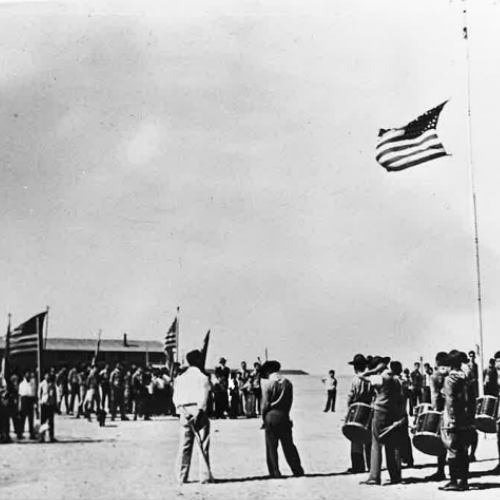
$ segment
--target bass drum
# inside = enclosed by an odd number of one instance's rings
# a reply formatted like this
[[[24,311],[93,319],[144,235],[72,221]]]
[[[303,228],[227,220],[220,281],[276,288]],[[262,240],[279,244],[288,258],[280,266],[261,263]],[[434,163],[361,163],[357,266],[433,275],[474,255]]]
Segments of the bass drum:
[[[354,443],[363,444],[370,442],[371,438],[371,422],[373,413],[373,409],[370,405],[363,403],[353,403],[349,409],[342,430],[345,437]]]
[[[480,431],[486,433],[496,433],[498,416],[498,409],[499,403],[497,398],[493,396],[484,396],[476,399],[476,409],[475,418],[476,428]]]
[[[443,413],[431,410],[420,414],[417,421],[413,438],[413,444],[417,450],[425,454],[436,456],[442,455],[446,450],[441,438],[441,422],[442,414]]]

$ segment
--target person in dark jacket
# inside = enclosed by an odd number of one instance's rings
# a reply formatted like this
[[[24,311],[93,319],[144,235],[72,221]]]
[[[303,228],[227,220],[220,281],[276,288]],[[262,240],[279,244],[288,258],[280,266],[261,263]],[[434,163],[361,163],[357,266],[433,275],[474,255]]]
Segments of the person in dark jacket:
[[[445,379],[443,388],[444,402],[444,407],[441,432],[443,441],[448,453],[448,463],[450,478],[450,482],[438,489],[446,491],[464,491],[468,489],[469,460],[468,449],[470,442],[471,425],[468,405],[467,376],[462,370],[462,364],[467,362],[467,356],[458,351],[454,350],[449,353],[447,363],[451,369]]]
[[[280,442],[287,462],[294,476],[299,477],[304,475],[299,454],[293,440],[292,429],[293,424],[290,418],[290,412],[293,402],[293,384],[279,373],[281,366],[278,361],[265,361],[261,368],[261,377],[267,379],[263,383],[261,409],[265,432],[267,465],[270,476],[274,478],[281,477],[278,460],[278,446]]]

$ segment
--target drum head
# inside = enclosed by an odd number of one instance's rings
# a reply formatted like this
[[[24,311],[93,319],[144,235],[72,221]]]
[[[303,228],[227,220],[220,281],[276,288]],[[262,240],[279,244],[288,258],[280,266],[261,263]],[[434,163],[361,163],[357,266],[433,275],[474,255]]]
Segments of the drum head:
[[[440,437],[435,434],[429,433],[419,433],[414,435],[413,440],[413,445],[422,453],[434,456],[440,456],[445,452],[445,448],[443,443]]]
[[[371,431],[360,425],[353,424],[349,424],[342,427],[342,431],[345,437],[352,442],[358,444],[366,444],[370,441],[371,435]]]

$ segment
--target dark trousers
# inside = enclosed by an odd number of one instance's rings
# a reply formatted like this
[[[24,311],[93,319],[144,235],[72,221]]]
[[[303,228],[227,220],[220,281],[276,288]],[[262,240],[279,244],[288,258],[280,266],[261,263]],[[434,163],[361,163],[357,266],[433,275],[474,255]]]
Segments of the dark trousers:
[[[116,387],[112,387],[111,390],[110,408],[112,420],[116,417],[117,412],[119,409],[121,418],[123,419],[125,418],[124,395],[123,388]]]
[[[388,413],[375,410],[373,415],[372,426],[372,445],[370,471],[369,479],[380,483],[381,479],[382,453],[382,448],[385,447],[386,460],[391,482],[396,483],[401,481],[401,462],[400,451],[397,442],[398,434],[396,433],[387,439],[387,442],[383,445],[380,443],[379,436],[382,430],[389,426],[394,422],[394,418]]]
[[[422,403],[431,403],[431,391],[430,386],[424,386],[422,389]]]
[[[109,392],[110,394],[109,387],[106,385],[101,385],[101,409],[105,411],[106,406],[106,402],[107,403],[109,407]]]
[[[471,440],[471,429],[442,429],[441,434],[443,441],[448,453],[448,462],[450,478],[453,482],[459,481],[467,484],[469,472],[469,459],[468,450]]]
[[[401,461],[408,465],[412,466],[414,462],[411,439],[409,433],[408,426],[406,422],[399,430],[399,435],[395,438],[399,441],[395,444],[399,447],[400,451]]]
[[[41,407],[41,424],[48,423],[48,430],[50,439],[53,440],[54,438],[54,416],[57,409],[54,405],[50,405],[42,404]]]
[[[18,437],[22,437],[24,432],[26,420],[28,420],[29,434],[32,439],[35,435],[34,428],[34,413],[36,398],[27,396],[22,396],[20,399],[19,426],[17,433]]]
[[[326,412],[331,411],[335,411],[336,397],[337,393],[336,389],[332,389],[327,391],[327,400],[326,405],[324,411]]]
[[[352,472],[359,473],[365,472],[370,470],[371,454],[371,439],[368,443],[364,444],[351,442],[351,466]]]
[[[221,390],[221,391],[214,392],[214,418],[223,418],[228,409],[228,399],[226,391]]]
[[[76,382],[76,384],[72,383],[74,384],[70,384],[70,393],[69,410],[72,414],[75,410],[74,406],[75,404],[76,398],[79,397],[79,386]]]
[[[238,390],[232,390],[230,396],[230,407],[229,414],[230,418],[236,418],[238,417],[239,407],[239,395]]]
[[[67,415],[70,411],[69,403],[70,397],[69,397],[67,385],[66,384],[61,386],[60,387],[60,399],[58,403],[58,408],[59,414],[61,411],[61,407],[64,400],[64,402]]]
[[[292,431],[292,423],[289,418],[288,414],[275,410],[271,410],[266,414],[264,419],[265,427],[266,453],[268,470],[271,477],[280,477],[281,475],[279,468],[278,457],[278,444],[281,442],[282,449],[286,460],[292,472],[296,477],[304,474],[299,455],[293,440]]]

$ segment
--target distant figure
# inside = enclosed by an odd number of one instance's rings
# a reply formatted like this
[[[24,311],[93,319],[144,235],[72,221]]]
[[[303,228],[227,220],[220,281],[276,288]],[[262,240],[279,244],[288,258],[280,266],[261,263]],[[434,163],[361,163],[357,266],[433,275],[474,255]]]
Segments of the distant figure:
[[[278,461],[278,445],[280,441],[287,462],[291,469],[294,476],[298,477],[304,474],[299,455],[292,436],[292,422],[289,417],[293,401],[293,384],[279,373],[281,366],[278,361],[266,361],[261,368],[261,376],[267,381],[263,384],[261,409],[264,424],[266,445],[267,465],[270,476],[274,478],[281,477]]]
[[[228,389],[230,370],[226,365],[227,360],[223,357],[221,357],[218,364],[215,368],[214,372],[217,379],[217,386],[214,391],[214,402],[215,410],[214,410],[216,418],[225,418],[225,416],[228,412]]]
[[[422,403],[431,403],[431,378],[433,374],[433,369],[429,363],[424,363],[424,371],[422,389]]]
[[[414,369],[410,375],[411,382],[410,391],[410,405],[411,409],[410,413],[413,413],[413,409],[422,402],[422,397],[423,377],[420,371],[420,363],[415,361],[414,365]]]
[[[201,483],[210,482],[211,478],[209,463],[210,423],[207,413],[207,409],[210,387],[208,377],[201,370],[201,354],[199,350],[189,352],[186,356],[186,360],[189,366],[185,371],[176,378],[174,388],[174,402],[180,412],[180,441],[178,463],[177,478],[180,484],[187,483],[195,438],[200,440],[203,455],[206,459],[199,458],[199,478]]]
[[[39,390],[39,399],[41,411],[41,427],[47,423],[50,442],[55,442],[54,421],[54,416],[58,410],[57,399],[57,390],[55,380],[55,376],[49,373],[46,373],[43,381],[41,382]],[[45,441],[44,433],[41,433],[40,441],[43,442]]]
[[[489,361],[489,365],[484,374],[484,394],[491,396],[498,397],[499,393],[499,379],[497,371],[495,364],[495,359],[492,357]]]
[[[321,378],[324,384],[327,392],[327,399],[325,409],[322,411],[326,412],[330,411],[335,412],[335,408],[337,391],[337,380],[335,377],[335,371],[330,369],[328,377]]]
[[[25,424],[26,420],[28,420],[29,432],[30,439],[35,439],[34,422],[34,418],[37,395],[37,384],[34,376],[27,370],[24,377],[19,386],[20,419],[18,431],[18,439],[23,439]]]

